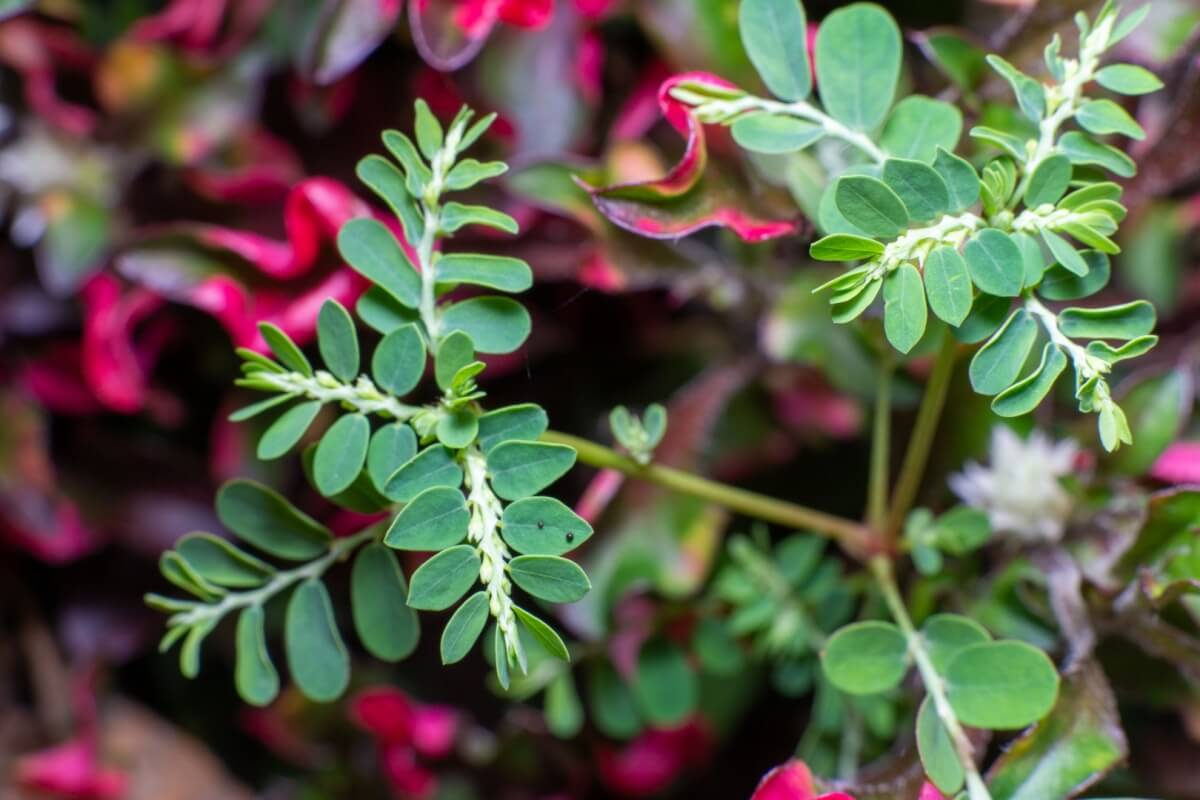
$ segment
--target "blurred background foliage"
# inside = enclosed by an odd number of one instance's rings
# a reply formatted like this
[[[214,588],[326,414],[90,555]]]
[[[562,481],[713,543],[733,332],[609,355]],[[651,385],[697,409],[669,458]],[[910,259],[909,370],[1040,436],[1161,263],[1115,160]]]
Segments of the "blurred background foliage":
[[[847,620],[864,589],[843,578],[838,557],[699,503],[581,468],[555,489],[598,527],[583,556],[597,588],[561,620],[577,641],[580,668],[498,698],[481,680],[482,664],[442,669],[430,645],[394,669],[363,660],[350,701],[317,707],[290,693],[265,710],[242,707],[231,686],[232,629],[213,635],[206,669],[191,683],[155,651],[159,618],[141,605],[142,593],[162,589],[154,560],[186,531],[218,528],[210,501],[221,480],[248,475],[281,488],[338,532],[357,530],[364,520],[320,501],[291,460],[262,464],[251,456],[256,430],[224,419],[248,398],[231,388],[238,364],[231,345],[261,347],[254,324],[265,318],[307,344],[326,296],[351,305],[365,284],[339,260],[331,242],[342,221],[376,211],[352,172],[384,127],[410,128],[412,100],[421,96],[445,119],[464,102],[501,115],[481,149],[514,165],[490,201],[523,223],[519,239],[478,241],[479,248],[522,256],[535,268],[534,335],[522,352],[491,360],[486,387],[495,404],[532,400],[545,405],[556,427],[608,442],[608,410],[663,401],[671,420],[656,459],[851,516],[862,507],[868,460],[862,428],[873,386],[873,331],[835,326],[812,289],[830,274],[806,259],[820,166],[810,158],[749,157],[715,129],[709,135],[710,178],[684,203],[624,207],[609,220],[581,187],[658,178],[679,158],[683,142],[661,118],[656,90],[671,73],[706,69],[750,88],[758,85],[736,31],[736,0],[0,0],[0,691],[0,796],[171,798],[576,798],[618,796],[739,797],[795,749],[827,773],[851,729],[864,756],[882,755],[906,709],[889,702],[852,704],[818,681],[810,655],[824,632]],[[1122,481],[1144,475],[1172,442],[1200,434],[1191,412],[1200,306],[1200,11],[1191,0],[1154,0],[1148,23],[1121,46],[1121,59],[1151,67],[1167,84],[1134,108],[1149,136],[1129,151],[1140,167],[1124,194],[1130,211],[1108,296],[1144,295],[1158,307],[1162,343],[1122,388],[1139,440],[1099,467]],[[983,67],[982,52],[997,52],[1036,75],[1041,45],[1092,0],[886,1],[907,34],[906,86],[963,104],[969,115],[999,129],[1019,128],[1003,81]],[[1173,669],[1112,644],[1105,653],[1132,743],[1131,766],[1111,784],[1174,798],[1200,798],[1200,705]],[[964,385],[954,388],[926,501],[944,508],[943,475],[986,448],[990,412]],[[1051,641],[1042,621],[1009,613],[1022,579],[999,574],[972,598],[990,625]],[[752,246],[713,223],[731,205],[794,221],[800,236]],[[661,655],[677,707],[646,707],[630,690],[642,653]],[[621,227],[642,216],[657,220],[668,239],[639,238]],[[894,390],[901,409],[913,407],[923,361]],[[945,577],[922,586],[926,602],[956,590]],[[1093,435],[1086,420],[1068,431],[1086,443]],[[812,20],[841,4],[809,2]],[[762,585],[773,601],[753,609]]]

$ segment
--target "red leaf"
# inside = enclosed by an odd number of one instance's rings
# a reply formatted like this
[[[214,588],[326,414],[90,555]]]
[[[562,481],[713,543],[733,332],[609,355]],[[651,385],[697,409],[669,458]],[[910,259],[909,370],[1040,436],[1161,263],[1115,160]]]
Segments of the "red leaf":
[[[257,203],[275,201],[285,196],[288,190],[302,178],[303,170],[298,158],[287,142],[259,129],[240,134],[222,156],[183,171],[183,178],[199,194],[220,201]]]
[[[16,765],[16,781],[26,788],[82,800],[103,800],[125,796],[128,781],[124,774],[114,770],[102,768],[98,762],[95,744],[81,737],[52,748],[18,759]]]
[[[389,687],[374,687],[362,691],[351,699],[349,712],[354,722],[376,737],[393,742],[407,742],[411,739],[414,704],[402,691]]]
[[[442,71],[453,71],[463,66],[474,58],[498,22],[502,22],[526,29],[537,30],[548,25],[553,15],[554,0],[412,0],[409,4],[409,20],[414,42],[420,55],[430,66]]]
[[[839,792],[817,795],[809,769],[801,760],[793,759],[771,770],[763,777],[750,800],[854,800],[849,795]]]
[[[797,229],[796,222],[789,220],[772,220],[756,210],[745,210],[755,204],[748,196],[740,196],[732,184],[718,175],[706,174],[707,156],[704,128],[689,106],[671,97],[670,91],[682,82],[706,84],[715,88],[732,89],[732,84],[708,73],[693,72],[672,76],[659,87],[658,102],[661,112],[670,125],[686,137],[685,150],[678,163],[661,178],[603,187],[588,187],[599,210],[614,223],[630,231],[654,238],[679,238],[703,228],[716,225],[730,228],[745,241],[758,242],[794,233]]]
[[[92,56],[73,33],[64,29],[58,29],[23,18],[16,18],[0,23],[0,62],[20,73],[27,103],[36,114],[57,128],[77,136],[86,136],[93,131],[98,121],[95,113],[86,107],[63,100],[56,91],[56,69],[66,66],[84,69],[90,68]]]
[[[119,280],[111,274],[102,273],[92,278],[84,287],[81,295],[84,308],[84,326],[82,346],[82,365],[83,375],[99,399],[109,408],[126,413],[137,412],[144,405],[146,376],[151,358],[143,360],[134,345],[133,328],[163,303],[159,297],[143,288],[124,293]]]

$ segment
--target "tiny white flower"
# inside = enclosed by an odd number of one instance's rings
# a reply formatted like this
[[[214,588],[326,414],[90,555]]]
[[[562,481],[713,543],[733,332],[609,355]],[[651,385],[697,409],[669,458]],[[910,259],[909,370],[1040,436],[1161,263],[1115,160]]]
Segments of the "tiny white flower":
[[[993,428],[990,449],[990,463],[986,466],[973,462],[949,479],[950,489],[967,504],[987,513],[992,529],[999,534],[1008,534],[1027,543],[1057,541],[1062,537],[1072,504],[1071,497],[1059,480],[1073,471],[1079,446],[1072,440],[1054,441],[1039,431],[1035,431],[1024,441],[1005,425],[998,425]]]

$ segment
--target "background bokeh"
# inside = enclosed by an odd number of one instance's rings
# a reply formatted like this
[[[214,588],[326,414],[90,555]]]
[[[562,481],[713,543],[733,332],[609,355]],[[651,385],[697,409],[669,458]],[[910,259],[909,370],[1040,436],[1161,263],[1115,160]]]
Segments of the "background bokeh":
[[[534,267],[533,337],[521,352],[491,361],[485,384],[492,403],[539,401],[557,428],[608,442],[607,411],[617,404],[669,403],[672,421],[661,459],[850,516],[862,508],[867,462],[861,427],[874,378],[861,340],[830,322],[806,253],[813,200],[808,162],[746,157],[718,130],[709,134],[711,195],[686,206],[622,208],[622,219],[652,215],[673,238],[641,239],[602,215],[575,177],[596,186],[661,176],[683,151],[679,134],[662,121],[656,91],[669,74],[704,69],[749,87],[759,85],[737,36],[734,0],[0,0],[0,797],[176,799],[417,797],[550,800],[618,796],[745,798],[762,772],[791,755],[813,710],[755,665],[703,682],[701,708],[686,727],[617,739],[588,719],[575,737],[555,737],[536,703],[498,698],[486,685],[480,657],[443,669],[430,643],[395,668],[362,659],[350,699],[318,707],[291,693],[261,711],[242,706],[232,689],[232,630],[213,635],[198,679],[181,679],[173,656],[156,654],[162,618],[142,605],[142,593],[164,589],[155,561],[183,532],[219,529],[210,501],[221,480],[250,475],[280,487],[338,530],[354,530],[354,515],[327,505],[305,483],[295,458],[265,464],[253,458],[254,426],[229,424],[224,417],[248,398],[234,389],[235,346],[260,347],[254,323],[270,319],[303,344],[312,342],[317,307],[328,296],[350,306],[365,287],[331,246],[342,221],[381,210],[353,176],[356,160],[380,147],[380,130],[411,127],[412,100],[421,96],[445,119],[463,103],[501,115],[480,149],[513,168],[484,198],[521,220],[522,235],[475,241],[476,249],[520,255]],[[1142,369],[1151,377],[1194,374],[1200,303],[1200,10],[1191,0],[1155,0],[1147,23],[1120,47],[1121,58],[1156,70],[1167,87],[1131,106],[1150,136],[1130,148],[1140,173],[1130,181],[1111,297],[1145,296],[1157,306],[1163,340]],[[674,624],[706,602],[725,532],[751,529],[720,511],[579,469],[554,490],[601,520],[587,556],[600,600],[566,614],[565,625],[599,663],[621,664],[651,626]],[[1038,75],[1041,46],[1091,0],[886,1],[907,34],[906,86],[956,102],[994,127],[1015,126],[1005,83],[983,66],[981,52],[999,52]],[[1134,754],[1123,784],[1160,797],[1200,798],[1200,703],[1182,708],[1143,703],[1125,716]],[[1191,428],[1191,388],[1151,393],[1132,409],[1151,430],[1122,456],[1127,475],[1143,473],[1169,441]],[[956,389],[934,475],[978,454],[987,438],[986,401]],[[728,204],[797,222],[798,236],[752,246],[710,222]],[[896,402],[911,409],[918,384],[901,377]],[[808,2],[811,21],[841,4]],[[1073,432],[1092,437],[1087,419]]]

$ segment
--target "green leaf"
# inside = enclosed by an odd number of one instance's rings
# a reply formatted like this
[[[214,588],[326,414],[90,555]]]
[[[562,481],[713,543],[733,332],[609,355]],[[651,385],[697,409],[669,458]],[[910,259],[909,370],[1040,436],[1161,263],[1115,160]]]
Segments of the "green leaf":
[[[1061,154],[1054,154],[1041,162],[1032,174],[1024,196],[1025,205],[1030,208],[1036,208],[1044,204],[1055,204],[1067,192],[1072,175],[1072,165],[1070,159]]]
[[[260,334],[280,363],[293,371],[308,377],[313,376],[313,370],[308,360],[288,335],[272,323],[260,322],[258,328]]]
[[[525,261],[517,258],[476,254],[447,254],[439,257],[435,264],[436,281],[440,284],[458,284],[462,283],[487,287],[503,291],[516,293],[526,291],[532,284],[532,271]]]
[[[924,334],[927,322],[927,310],[923,285],[920,272],[911,263],[904,263],[891,272],[884,281],[884,321],[885,333],[889,342],[902,353],[908,353]]]
[[[510,687],[509,657],[502,633],[498,625],[493,625],[492,630],[493,652],[493,661],[498,683],[503,690],[507,691]]]
[[[372,437],[367,454],[367,471],[376,489],[382,493],[386,487],[388,479],[403,465],[413,458],[418,450],[415,434],[406,423],[396,422],[384,426],[377,430]]]
[[[740,4],[738,20],[741,39],[746,52],[767,87],[775,96],[787,101],[802,101],[810,94],[812,85],[807,48],[801,44],[807,41],[807,27],[803,5],[797,0],[745,0]]]
[[[1163,84],[1156,75],[1142,67],[1130,64],[1115,64],[1100,69],[1095,76],[1096,81],[1102,86],[1111,91],[1126,95],[1141,95],[1155,92],[1162,88]]]
[[[1111,268],[1108,256],[1097,251],[1088,250],[1079,254],[1084,262],[1084,270],[1082,275],[1071,272],[1060,265],[1054,265],[1047,270],[1043,279],[1037,288],[1038,293],[1047,299],[1060,301],[1080,299],[1094,294],[1106,286],[1110,277]]]
[[[633,687],[634,698],[642,717],[652,724],[662,727],[676,726],[691,715],[697,705],[699,692],[697,679],[682,649],[666,639],[658,638],[647,642],[639,652]]]
[[[1062,237],[1047,229],[1042,229],[1041,235],[1057,262],[1068,271],[1078,276],[1085,276],[1089,268],[1087,261]]]
[[[337,241],[339,253],[354,270],[384,290],[405,307],[413,309],[419,307],[421,286],[420,278],[393,235],[383,223],[369,217],[359,217],[346,222],[339,231]]]
[[[457,608],[443,630],[440,642],[440,650],[442,665],[457,663],[465,657],[478,639],[484,628],[489,617],[489,602],[486,592],[480,591],[472,595]]]
[[[396,395],[403,396],[413,390],[419,383],[425,369],[426,351],[423,339],[415,324],[409,323],[393,330],[380,341],[374,352],[371,365],[372,377],[378,386]]]
[[[271,555],[288,560],[307,560],[325,554],[333,535],[323,526],[293,506],[280,495],[267,487],[250,480],[238,479],[227,483],[217,492],[216,512],[223,525],[243,540]]]
[[[419,241],[423,231],[423,220],[415,200],[406,187],[404,175],[389,160],[377,155],[370,155],[357,162],[356,174],[360,180],[374,191],[389,207],[395,216],[401,220],[406,238],[410,243]]]
[[[306,401],[290,408],[274,421],[263,434],[257,445],[257,455],[260,460],[271,460],[285,455],[303,436],[319,412],[322,404],[318,401]]]
[[[415,116],[414,127],[419,149],[424,156],[431,161],[442,147],[443,135],[442,127],[431,111],[427,103],[422,99],[416,99],[415,104]]]
[[[572,603],[581,599],[592,587],[586,574],[575,562],[556,556],[534,555],[521,555],[509,562],[509,574],[513,582],[532,595],[546,601],[558,603]]]
[[[461,369],[475,360],[475,352],[472,340],[465,332],[455,331],[441,338],[438,345],[435,360],[435,376],[438,387],[444,391],[448,391],[453,384],[454,378]]]
[[[355,629],[365,648],[375,657],[388,662],[396,662],[409,656],[417,646],[420,632],[418,615],[407,603],[407,587],[396,556],[382,544],[374,541],[361,549],[355,559],[351,575],[351,601]]]
[[[409,193],[415,197],[421,197],[424,193],[424,189],[432,177],[430,169],[422,160],[417,148],[407,136],[395,130],[386,130],[382,135],[383,142],[387,148],[403,167],[406,174],[406,183]]]
[[[439,441],[448,447],[456,449],[465,448],[475,440],[478,430],[478,417],[474,409],[467,407],[460,408],[443,412],[438,421],[436,429],[436,434]]]
[[[1128,747],[1117,710],[1116,701],[1102,671],[1096,664],[1088,662],[1065,679],[1059,699],[1050,715],[1012,742],[1008,743],[989,771],[988,782],[994,800],[1041,800],[1045,798],[1070,797],[1094,782],[1126,758]]]
[[[1102,341],[1094,341],[1089,343],[1086,348],[1089,354],[1105,360],[1111,364],[1124,360],[1138,357],[1144,354],[1154,347],[1158,341],[1158,336],[1148,335],[1131,339],[1119,347],[1115,348]]]
[[[318,702],[329,702],[339,697],[348,686],[350,674],[349,656],[336,625],[327,589],[319,579],[313,578],[298,584],[289,601],[285,621],[285,644],[289,671],[295,684],[306,697]]]
[[[480,225],[513,234],[519,233],[519,226],[515,219],[504,213],[485,206],[463,204],[456,202],[449,202],[443,206],[440,221],[440,229],[447,234],[452,234],[467,225]]]
[[[1146,301],[1140,300],[1121,305],[1104,308],[1068,308],[1059,312],[1058,319],[1060,329],[1064,335],[1073,338],[1116,339],[1127,340],[1146,335],[1153,331],[1156,320],[1155,306]]]
[[[952,740],[944,724],[939,717],[931,697],[926,696],[920,705],[916,723],[916,736],[918,749],[922,764],[928,777],[940,791],[952,796],[962,787],[965,777],[965,773]]]
[[[1102,99],[1088,101],[1081,106],[1076,115],[1076,121],[1086,130],[1096,135],[1119,134],[1138,140],[1145,139],[1145,132],[1137,122],[1120,106],[1110,100]]]
[[[894,157],[928,163],[934,161],[939,150],[954,151],[962,132],[962,114],[956,107],[948,103],[920,95],[909,95],[896,104],[887,120],[880,138],[880,143],[884,150]]]
[[[217,624],[217,619],[213,618],[207,621],[198,623],[189,629],[184,640],[180,654],[180,669],[183,676],[189,679],[195,678],[199,674],[200,666],[200,653],[202,644],[205,638],[210,634]]]
[[[924,265],[924,285],[930,307],[938,318],[956,327],[962,324],[970,312],[973,298],[972,284],[965,261],[953,247],[943,246],[934,250],[926,257]]]
[[[1101,442],[1107,452],[1113,452],[1121,443],[1132,444],[1132,434],[1123,410],[1113,402],[1100,407],[1098,425]]]
[[[418,494],[432,487],[458,487],[462,484],[463,473],[454,456],[453,452],[438,443],[426,448],[394,472],[388,479],[384,493],[391,499],[401,502],[411,502]]]
[[[513,605],[513,610],[519,622],[550,655],[566,661],[570,661],[569,651],[559,635],[552,627],[536,616],[521,607]]]
[[[1029,413],[1037,407],[1051,390],[1058,378],[1067,366],[1067,357],[1052,343],[1046,343],[1040,362],[1033,372],[996,396],[991,405],[993,411],[1001,417],[1014,417]]]
[[[458,162],[451,170],[446,177],[446,189],[450,191],[459,191],[468,189],[483,181],[502,175],[508,171],[507,164],[498,161],[482,162],[469,158]]]
[[[963,253],[972,281],[982,291],[988,294],[1005,297],[1015,297],[1020,294],[1023,284],[1025,266],[1021,251],[1011,237],[998,230],[989,228],[981,231],[971,238],[963,248]]]
[[[352,381],[357,377],[360,357],[358,341],[353,321],[346,309],[331,297],[322,306],[318,315],[317,329],[319,350],[322,358],[330,372],[341,380],[347,382]]]
[[[264,626],[264,614],[262,606],[247,606],[239,615],[236,632],[236,654],[234,676],[238,694],[249,704],[260,707],[270,704],[279,692],[279,678],[267,649]]]
[[[451,305],[444,310],[442,324],[444,333],[461,330],[470,337],[477,352],[491,354],[501,354],[513,352],[523,344],[531,331],[531,321],[528,313],[521,304],[509,298],[497,296],[473,297]]]
[[[608,737],[618,740],[630,739],[643,729],[636,702],[630,689],[607,660],[593,660],[587,683],[587,693],[590,716],[600,731]]]
[[[954,330],[955,337],[963,343],[974,344],[990,337],[1005,321],[1012,305],[1012,299],[983,294],[974,299],[971,311],[964,322]]]
[[[857,130],[868,131],[877,127],[884,119],[893,101],[901,67],[902,47],[900,31],[891,16],[879,6],[866,3],[856,3],[830,12],[820,25],[815,46],[815,66],[823,104],[827,113],[839,121]],[[791,47],[803,53],[803,38],[791,42]]]
[[[232,422],[243,422],[280,405],[287,403],[295,398],[295,394],[279,394],[241,408],[228,415],[227,419]]]
[[[1033,346],[1038,334],[1037,321],[1025,310],[1019,309],[1010,316],[1008,320],[974,356],[969,367],[970,382],[976,392],[989,396],[999,394],[1015,382]]]
[[[1061,137],[1058,144],[1059,150],[1067,155],[1074,164],[1089,165],[1096,165],[1108,170],[1121,177],[1131,178],[1136,172],[1136,166],[1132,158],[1117,148],[1096,141],[1083,132],[1071,131]]]
[[[1026,157],[1025,146],[1025,140],[1015,135],[986,126],[975,126],[969,132],[969,136],[992,145],[998,148],[1019,161],[1023,161]]]
[[[939,146],[932,166],[942,178],[947,187],[949,195],[949,210],[953,213],[962,212],[977,202],[980,194],[980,183],[977,173],[970,163]]]
[[[938,672],[944,672],[949,661],[963,648],[975,644],[990,641],[991,637],[981,625],[968,617],[954,614],[935,614],[926,619],[921,628],[921,634],[931,661]]]
[[[487,459],[491,485],[496,494],[506,500],[516,500],[536,494],[562,476],[573,466],[576,456],[575,449],[565,445],[523,441],[509,441],[498,445],[488,453]]]
[[[835,201],[838,211],[852,224],[871,236],[883,239],[894,239],[905,230],[909,221],[908,214],[903,203],[896,193],[880,180],[863,175],[853,175],[840,178],[837,182],[835,193]]]
[[[944,214],[948,211],[950,201],[948,188],[945,182],[933,168],[919,161],[892,158],[885,161],[883,168],[883,180],[901,199],[911,220],[931,220]]]
[[[886,691],[898,685],[908,670],[908,643],[903,633],[893,624],[877,621],[868,621],[851,624],[840,629],[828,639],[821,654],[823,670],[830,682],[841,691],[855,695],[867,695]]]
[[[1059,678],[1054,665],[1044,652],[1030,645],[1016,641],[998,641],[970,645],[960,650],[948,663],[944,674],[949,702],[960,721],[969,726],[994,730],[1005,730],[1022,728],[1044,717],[1054,706],[1058,691]]]
[[[506,441],[515,440],[535,440],[542,435],[548,427],[548,419],[544,409],[534,404],[521,404],[501,408],[484,414],[479,419],[479,431],[476,444],[487,454],[496,446]]]
[[[403,550],[436,551],[458,544],[466,538],[470,517],[465,498],[459,489],[445,486],[435,486],[422,492],[406,505],[393,521],[383,540],[387,546]]]
[[[831,234],[813,243],[810,248],[810,256],[816,260],[827,261],[853,261],[869,259],[884,253],[884,245],[876,240],[849,234]]]
[[[370,424],[364,415],[356,413],[343,415],[326,432],[317,447],[313,463],[313,478],[317,489],[327,497],[338,494],[351,486],[365,465],[370,437]]]
[[[463,544],[448,548],[438,553],[425,562],[413,573],[408,598],[409,607],[421,610],[441,611],[453,605],[478,580],[481,561],[475,547]]]
[[[218,599],[226,594],[225,590],[211,583],[198,574],[183,557],[174,551],[167,551],[161,554],[159,561],[159,568],[164,577],[175,586],[206,601],[212,601]]]
[[[772,154],[786,154],[802,150],[822,138],[825,133],[825,127],[790,116],[765,112],[756,112],[738,117],[731,126],[731,133],[736,143],[744,149],[759,153]]]
[[[509,504],[503,512],[502,536],[507,544],[519,553],[534,555],[561,555],[574,549],[591,537],[593,530],[589,524],[557,499],[543,497],[528,497]]]
[[[582,729],[584,718],[583,708],[571,672],[564,669],[546,688],[544,709],[546,724],[551,733],[562,739],[574,738]]]
[[[883,281],[877,279],[861,285],[855,290],[843,301],[833,303],[831,309],[831,317],[835,323],[842,324],[852,321],[866,311],[873,302],[882,287]]]
[[[991,528],[987,514],[977,509],[964,505],[959,505],[943,513],[934,524],[932,533],[938,548],[952,555],[961,556],[973,551],[985,544],[991,535]]]
[[[458,147],[458,152],[462,153],[474,144],[491,126],[498,117],[498,113],[492,112],[483,116],[470,127],[463,136]]]
[[[252,588],[264,584],[276,571],[272,566],[245,552],[223,539],[208,533],[189,533],[176,543],[175,550],[199,576],[209,583],[232,588]]]
[[[401,325],[419,322],[419,313],[404,306],[387,292],[377,286],[371,286],[358,300],[355,307],[357,315],[367,326],[381,334],[385,335]]]
[[[1023,287],[1028,288],[1035,286],[1041,281],[1047,269],[1050,265],[1041,247],[1033,236],[1025,233],[1015,233],[1011,236],[1021,252],[1024,265],[1023,280]]]
[[[985,60],[994,70],[1008,81],[1016,96],[1022,112],[1034,122],[1040,122],[1046,113],[1046,100],[1044,88],[1038,81],[1022,72],[998,55],[988,55]]]

